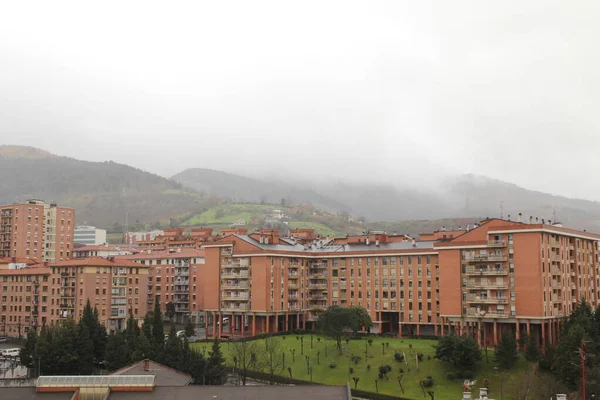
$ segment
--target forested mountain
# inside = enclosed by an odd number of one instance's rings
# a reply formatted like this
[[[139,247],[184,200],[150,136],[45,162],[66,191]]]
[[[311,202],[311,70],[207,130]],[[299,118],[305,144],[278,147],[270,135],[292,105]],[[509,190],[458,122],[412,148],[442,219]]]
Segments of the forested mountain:
[[[124,223],[127,213],[130,224],[138,220],[143,223],[147,223],[179,216],[183,214],[200,212],[210,200],[186,188],[174,181],[125,165],[112,162],[90,162],[56,156],[33,148],[16,146],[0,146],[0,204],[8,204],[33,198],[76,208],[77,223],[84,222],[102,227],[106,227],[117,221]]]

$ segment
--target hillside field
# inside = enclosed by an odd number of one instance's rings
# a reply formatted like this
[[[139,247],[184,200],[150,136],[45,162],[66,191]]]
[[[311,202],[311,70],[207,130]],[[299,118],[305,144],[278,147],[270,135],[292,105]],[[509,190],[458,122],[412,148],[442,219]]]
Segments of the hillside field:
[[[380,393],[412,399],[422,399],[424,394],[419,385],[419,380],[432,376],[435,385],[425,390],[434,390],[435,400],[453,400],[460,399],[462,395],[462,380],[449,380],[446,374],[453,371],[449,365],[433,358],[435,351],[433,347],[438,341],[433,340],[369,337],[374,340],[371,346],[365,339],[343,342],[344,354],[340,356],[335,349],[335,341],[316,335],[303,335],[304,355],[301,354],[300,336],[292,334],[276,337],[285,349],[285,367],[277,374],[289,377],[288,367],[292,367],[292,378],[311,381],[307,369],[306,356],[310,357],[309,363],[313,368],[312,381],[326,384],[341,385],[348,383],[354,388],[352,377],[359,377],[358,390],[376,392],[375,380],[378,379],[378,388]],[[485,379],[489,380],[488,390],[491,398],[500,399],[500,374],[494,370],[493,357],[493,350],[488,350],[489,364],[483,353],[483,360],[477,365],[476,383],[471,393],[478,394],[478,389]],[[503,376],[503,395],[505,399],[511,398],[512,388],[518,384],[521,375],[530,364],[521,357],[515,368]],[[234,344],[223,342],[221,346],[227,364],[233,366]],[[388,374],[388,378],[378,378],[378,367],[384,365],[390,365],[393,371]],[[212,343],[193,343],[195,348],[208,354]],[[394,358],[394,352],[405,352],[408,362],[397,362]],[[416,360],[416,353],[424,353],[424,358],[417,369]],[[401,373],[403,375],[402,384],[406,393],[402,394],[397,378]],[[361,360],[356,365],[350,361],[352,355],[360,356]],[[259,350],[264,348],[264,339],[257,340]],[[365,348],[369,359],[365,362]],[[293,362],[291,349],[295,350]],[[330,362],[335,364],[334,369],[329,366]],[[353,373],[349,374],[352,366]]]

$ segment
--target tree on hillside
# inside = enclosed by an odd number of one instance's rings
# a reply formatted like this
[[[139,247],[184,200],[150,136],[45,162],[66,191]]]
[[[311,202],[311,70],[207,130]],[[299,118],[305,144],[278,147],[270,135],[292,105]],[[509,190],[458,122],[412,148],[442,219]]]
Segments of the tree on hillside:
[[[253,367],[253,363],[256,358],[262,351],[258,346],[256,341],[241,340],[233,343],[233,349],[231,353],[233,358],[234,366],[239,372],[240,378],[241,376],[242,385],[246,385],[247,372]]]
[[[477,362],[481,360],[481,352],[475,340],[466,336],[456,336],[451,334],[441,337],[435,347],[435,357],[445,362],[451,363],[455,368],[457,370],[461,372],[474,370]]]
[[[193,323],[189,320],[185,327],[185,333],[186,337],[189,337],[194,336],[195,332],[195,329]]]
[[[502,333],[501,339],[496,348],[495,353],[495,360],[498,365],[502,368],[506,370],[511,369],[514,365],[518,359],[517,342],[515,337],[513,333],[508,331]]]
[[[536,338],[534,334],[531,334],[527,339],[526,351],[525,352],[525,357],[528,361],[533,362],[537,362],[540,358],[540,353],[538,345]]]
[[[209,352],[209,357],[206,363],[206,384],[211,385],[223,385],[226,374],[225,367],[225,360],[222,353],[219,340],[215,338],[213,342],[212,348]]]
[[[117,332],[109,335],[107,341],[105,361],[105,365],[108,371],[115,371],[125,366],[129,363],[128,352],[126,348],[126,341],[123,332]]]
[[[37,364],[35,349],[38,338],[37,333],[35,329],[27,329],[27,336],[24,345],[21,349],[19,354],[20,364],[28,368],[35,368]]]
[[[331,306],[326,311],[322,312],[319,316],[317,325],[324,335],[336,341],[337,348],[340,353],[342,352],[342,340],[346,334],[347,330],[355,333],[359,331],[363,328],[369,328],[372,324],[371,319],[366,311],[360,307],[349,307]]]
[[[175,304],[172,302],[168,302],[166,305],[166,310],[165,314],[168,319],[172,322],[174,317],[175,317]]]
[[[281,343],[280,339],[273,337],[269,337],[265,339],[265,350],[263,354],[265,371],[269,374],[270,378],[270,383],[273,383],[274,376],[283,371],[283,361],[282,354],[284,354],[285,350],[284,346]]]
[[[168,366],[174,368],[178,367],[183,353],[183,349],[181,341],[177,336],[176,332],[177,332],[174,324],[172,324],[168,337],[165,343],[165,349],[163,363]]]

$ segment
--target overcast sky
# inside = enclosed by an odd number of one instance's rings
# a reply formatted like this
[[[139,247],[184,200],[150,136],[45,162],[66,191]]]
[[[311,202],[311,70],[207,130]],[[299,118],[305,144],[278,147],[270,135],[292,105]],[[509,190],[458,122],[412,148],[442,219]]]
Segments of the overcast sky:
[[[428,179],[441,172],[482,174],[547,192],[600,200],[600,188],[595,180],[600,162],[599,104],[600,96],[600,58],[598,48],[600,5],[598,1],[363,1],[255,1],[127,2],[4,2],[0,10],[0,143],[31,145],[59,154],[87,160],[115,160],[167,176],[193,166],[261,174],[268,170],[355,179],[377,176],[395,181]]]

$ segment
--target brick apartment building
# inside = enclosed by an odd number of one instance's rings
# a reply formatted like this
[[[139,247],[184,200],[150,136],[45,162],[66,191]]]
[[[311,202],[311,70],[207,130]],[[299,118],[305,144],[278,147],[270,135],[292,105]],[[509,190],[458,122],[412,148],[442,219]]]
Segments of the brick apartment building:
[[[148,267],[147,298],[144,298],[148,305],[148,309],[152,309],[154,302],[158,300],[162,311],[166,313],[167,303],[173,303],[175,307],[175,322],[185,323],[189,320],[196,324],[204,323],[204,314],[201,310],[203,305],[203,294],[201,290],[201,283],[204,277],[205,251],[193,248],[181,248],[165,251],[143,250],[139,253],[115,257],[116,260],[122,260],[133,261]]]
[[[473,229],[453,231],[449,234],[431,234],[428,241],[414,241],[407,237],[378,233],[333,240],[318,240],[309,244],[278,236],[278,231],[265,229],[249,235],[242,231],[205,245],[206,259],[201,287],[209,334],[228,337],[313,327],[320,311],[331,305],[360,305],[368,310],[374,322],[374,332],[391,332],[401,335],[438,335],[450,332],[471,335],[481,343],[496,344],[503,329],[511,329],[518,337],[526,333],[536,335],[540,344],[556,341],[560,318],[568,314],[583,296],[596,308],[600,294],[598,235],[570,229],[552,223],[526,223],[488,218]],[[217,324],[221,318],[229,318],[230,324]]]
[[[75,213],[74,208],[60,207],[55,204],[47,204],[40,200],[30,200],[25,203],[0,206],[0,257],[20,257],[33,258],[44,261],[52,262],[70,259],[74,245]]]
[[[213,232],[212,228],[192,228],[187,230],[183,228],[170,228],[164,230],[162,234],[156,236],[150,240],[138,240],[135,242],[140,250],[164,251],[189,248],[199,249],[201,245],[206,242],[214,240]]]
[[[136,319],[143,319],[147,311],[148,270],[146,266],[129,261],[94,257],[86,259],[65,261],[49,264],[36,264],[32,261],[11,259],[0,262],[0,329],[1,335],[13,337],[23,335],[26,328],[36,328],[44,324],[51,324],[68,317],[78,320],[88,299],[92,305],[98,308],[100,322],[104,324],[108,331],[123,329],[130,307]]]

